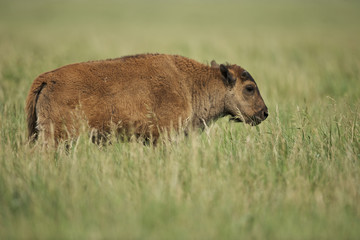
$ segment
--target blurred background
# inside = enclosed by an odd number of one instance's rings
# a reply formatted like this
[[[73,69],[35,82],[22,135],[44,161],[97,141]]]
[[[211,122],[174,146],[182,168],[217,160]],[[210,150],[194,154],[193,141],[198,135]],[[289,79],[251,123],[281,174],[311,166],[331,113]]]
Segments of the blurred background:
[[[51,0],[47,1],[27,0],[6,1],[0,0],[0,101],[12,99],[21,102],[35,77],[43,72],[48,71],[66,64],[85,61],[111,58],[140,53],[160,53],[177,54],[192,58],[206,64],[215,59],[218,63],[228,62],[243,66],[254,76],[266,101],[275,104],[285,99],[294,103],[305,100],[312,102],[327,96],[334,98],[346,96],[359,97],[359,83],[360,33],[358,25],[360,21],[360,3],[356,1],[294,1],[290,0],[262,1],[160,1],[123,1]]]

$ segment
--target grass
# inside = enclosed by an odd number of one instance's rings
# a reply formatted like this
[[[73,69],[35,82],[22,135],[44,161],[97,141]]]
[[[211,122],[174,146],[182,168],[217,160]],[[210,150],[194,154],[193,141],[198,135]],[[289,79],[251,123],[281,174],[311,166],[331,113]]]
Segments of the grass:
[[[355,1],[277,1],[269,3],[262,1],[227,2],[199,1],[182,3],[159,1],[120,2],[108,0],[101,3],[80,0],[76,1],[0,1],[0,239],[260,239],[358,239],[360,235],[360,51],[360,34],[358,30],[360,4]],[[34,78],[41,73],[69,63],[116,57],[143,52],[155,52],[181,54],[205,63],[215,59],[219,62],[236,63],[246,68],[254,77],[269,108],[270,118],[256,127],[219,120],[202,133],[192,132],[189,137],[180,136],[172,143],[165,142],[154,148],[134,142],[118,142],[106,147],[94,145],[82,134],[67,154],[62,145],[56,150],[44,151],[40,148],[27,145],[24,106],[26,95]]]

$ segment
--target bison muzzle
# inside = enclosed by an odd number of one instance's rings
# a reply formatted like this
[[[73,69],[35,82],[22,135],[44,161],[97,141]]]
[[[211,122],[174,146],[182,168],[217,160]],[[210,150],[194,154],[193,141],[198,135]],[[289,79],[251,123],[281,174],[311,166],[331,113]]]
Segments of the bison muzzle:
[[[100,136],[105,136],[113,130],[124,136],[139,136],[156,141],[162,132],[174,130],[179,131],[187,131],[191,128],[203,128],[210,122],[230,114],[230,120],[256,125],[268,118],[268,110],[261,96],[257,85],[251,75],[241,67],[236,65],[223,64],[219,65],[213,60],[209,66],[178,55],[152,54],[145,54],[100,61],[95,61],[68,65],[46,73],[42,74],[34,80],[26,101],[26,108],[29,140],[36,140],[39,136],[43,136],[44,141],[57,144],[60,140],[65,140],[77,136],[81,126],[80,122],[85,122],[91,131]]]

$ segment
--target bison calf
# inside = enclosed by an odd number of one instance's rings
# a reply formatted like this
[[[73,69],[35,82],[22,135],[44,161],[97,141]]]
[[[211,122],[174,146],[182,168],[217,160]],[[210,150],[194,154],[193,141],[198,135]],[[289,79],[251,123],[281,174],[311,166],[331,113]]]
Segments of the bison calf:
[[[238,65],[219,65],[212,61],[211,66],[205,65],[191,59],[176,55],[154,54],[144,54],[101,61],[95,61],[68,65],[43,74],[35,79],[26,100],[26,108],[29,139],[35,140],[40,135],[48,142],[58,143],[59,140],[77,136],[80,127],[79,120],[84,120],[90,128],[100,135],[104,136],[114,128],[117,132],[127,136],[135,135],[156,140],[162,131],[177,130],[184,129],[185,131],[190,127],[198,127],[202,128],[211,121],[230,114],[232,120],[257,125],[268,117],[268,111],[255,82],[251,75]]]

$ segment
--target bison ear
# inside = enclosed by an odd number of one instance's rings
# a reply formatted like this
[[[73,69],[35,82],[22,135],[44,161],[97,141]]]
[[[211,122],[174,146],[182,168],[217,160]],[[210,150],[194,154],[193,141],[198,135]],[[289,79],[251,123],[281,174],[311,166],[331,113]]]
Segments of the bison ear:
[[[232,88],[235,85],[236,79],[231,73],[228,68],[228,67],[223,64],[221,64],[220,67],[220,71],[224,79],[226,84],[231,86]]]

